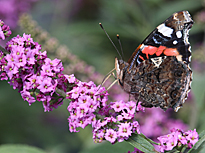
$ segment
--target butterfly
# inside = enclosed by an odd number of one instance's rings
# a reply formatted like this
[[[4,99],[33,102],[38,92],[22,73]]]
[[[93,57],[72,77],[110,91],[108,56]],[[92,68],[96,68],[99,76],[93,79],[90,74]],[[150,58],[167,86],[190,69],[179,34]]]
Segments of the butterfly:
[[[173,108],[176,113],[180,108],[187,98],[188,93],[191,89],[192,75],[192,71],[190,67],[191,57],[191,47],[188,39],[189,37],[189,31],[194,23],[188,11],[181,11],[173,14],[162,23],[153,30],[137,48],[133,53],[127,63],[121,59],[115,58],[115,64],[116,76],[118,83],[122,88],[126,92],[133,96],[134,96],[135,100],[140,101],[142,106],[147,107],[159,107],[164,110],[166,110],[169,108]]]

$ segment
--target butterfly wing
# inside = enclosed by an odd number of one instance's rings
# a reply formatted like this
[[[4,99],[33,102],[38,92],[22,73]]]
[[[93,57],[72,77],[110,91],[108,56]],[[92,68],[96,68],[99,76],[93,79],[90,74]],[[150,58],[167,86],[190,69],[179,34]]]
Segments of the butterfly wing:
[[[191,55],[190,45],[188,39],[189,35],[189,31],[193,24],[193,21],[188,11],[181,11],[175,13],[167,19],[150,33],[145,39],[138,47],[132,55],[130,59],[128,60],[129,66],[129,70],[131,70],[131,68],[136,67],[143,61],[149,59],[157,57],[170,56],[176,56],[178,60],[183,61],[187,62],[185,63],[190,63],[190,59]]]
[[[139,66],[134,69],[132,69],[131,73],[125,73],[124,78],[124,90],[129,89],[129,93],[134,96],[137,101],[140,101],[142,106],[147,107],[159,107],[165,110],[171,107],[176,111],[180,108],[187,98],[188,93],[190,89],[192,78],[192,72],[186,63],[182,61],[178,61],[175,56],[169,56],[164,58],[158,67],[155,66],[152,61],[145,60],[139,64]]]
[[[190,45],[188,39],[189,35],[188,33],[193,24],[193,21],[188,11],[181,11],[174,14],[167,19],[150,33],[147,37],[138,47],[132,55],[128,62],[124,62],[123,60],[116,60],[116,68],[117,76],[119,83],[123,89],[131,95],[134,96],[137,101],[142,101],[141,105],[147,107],[159,107],[165,110],[171,107],[176,111],[180,108],[185,101],[190,90],[190,86],[192,81],[192,72],[189,66],[191,55]]]

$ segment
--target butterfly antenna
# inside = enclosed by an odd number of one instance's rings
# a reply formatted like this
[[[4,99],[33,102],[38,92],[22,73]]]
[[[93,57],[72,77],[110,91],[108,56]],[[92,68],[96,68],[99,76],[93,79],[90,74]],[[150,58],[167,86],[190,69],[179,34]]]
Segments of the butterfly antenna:
[[[121,53],[123,58],[122,59],[124,62],[124,57],[122,45],[119,37],[119,34],[117,34],[117,38],[121,49]]]
[[[122,59],[122,57],[120,53],[115,45],[108,34],[100,22],[99,24],[100,26],[105,33],[112,44],[118,53],[121,59]]]

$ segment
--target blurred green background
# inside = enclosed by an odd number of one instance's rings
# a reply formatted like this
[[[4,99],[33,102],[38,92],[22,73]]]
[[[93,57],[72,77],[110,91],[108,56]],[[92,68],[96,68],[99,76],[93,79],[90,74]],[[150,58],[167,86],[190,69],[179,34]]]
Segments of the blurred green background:
[[[184,108],[180,109],[179,113],[175,114],[176,118],[180,118],[192,128],[196,128],[199,132],[205,129],[205,123],[204,119],[205,115],[205,52],[204,34],[205,20],[205,0],[111,0],[42,0],[33,2],[28,12],[38,24],[52,36],[57,38],[61,44],[67,45],[71,52],[89,64],[94,66],[97,71],[105,75],[114,67],[114,59],[118,54],[111,44],[103,31],[97,23],[101,22],[113,41],[120,50],[119,45],[116,37],[116,33],[120,35],[126,62],[135,49],[154,28],[175,12],[183,10],[188,10],[194,19],[195,23],[190,33],[190,39],[193,54],[191,67],[194,71],[191,95],[191,100],[184,104]],[[67,108],[68,103],[65,101],[63,106],[51,112],[44,113],[41,102],[37,102],[28,107],[28,102],[24,102],[19,93],[15,90],[5,81],[0,81],[0,144],[27,144],[32,146],[36,146],[50,153],[103,152],[127,152],[132,147],[125,143],[113,146],[108,143],[98,144],[94,144],[92,140],[92,130],[90,126],[78,133],[70,133],[68,130],[68,124],[67,119],[68,115]],[[22,35],[23,31],[17,27],[13,33]]]

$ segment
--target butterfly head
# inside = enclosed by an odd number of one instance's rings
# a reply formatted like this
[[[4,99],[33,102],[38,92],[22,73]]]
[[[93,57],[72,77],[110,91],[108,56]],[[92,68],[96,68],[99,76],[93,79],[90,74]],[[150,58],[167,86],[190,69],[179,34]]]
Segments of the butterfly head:
[[[118,80],[119,86],[120,84],[122,88],[124,85],[124,81],[125,75],[127,72],[128,63],[124,61],[121,59],[120,60],[117,58],[115,58],[115,65],[116,75]]]

